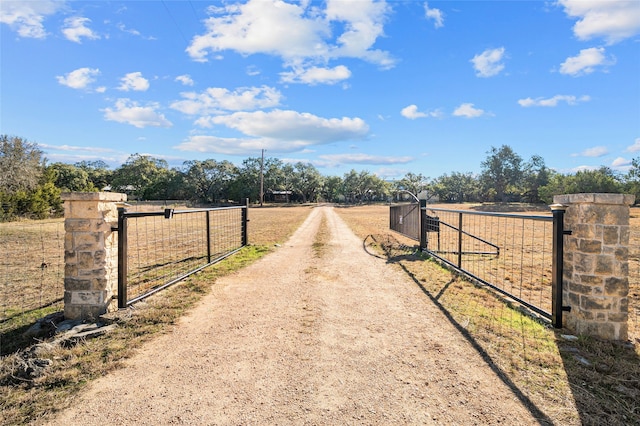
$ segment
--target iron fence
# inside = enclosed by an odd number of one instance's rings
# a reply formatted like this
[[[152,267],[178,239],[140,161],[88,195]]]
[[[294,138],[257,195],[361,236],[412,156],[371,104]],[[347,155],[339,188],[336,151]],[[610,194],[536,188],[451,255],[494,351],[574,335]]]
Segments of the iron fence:
[[[62,306],[64,291],[64,221],[60,220],[0,223],[0,296],[0,332],[5,329],[4,325],[13,319],[49,306]]]
[[[179,281],[196,272],[233,254],[247,244],[248,205],[243,206],[184,210],[167,209],[157,212],[129,212],[124,209],[119,209],[118,232],[118,307],[123,308]]]
[[[420,219],[412,218],[408,222],[412,224],[419,219],[419,229],[411,228],[410,232],[403,234],[420,242],[421,249],[478,282],[488,286],[551,321],[557,327],[562,326],[562,288],[557,284],[562,282],[563,220],[564,211],[558,211],[550,215],[528,215],[481,212],[424,207],[418,210],[397,206],[391,206],[391,229],[397,230],[400,214],[420,215]],[[402,222],[407,222],[407,217],[403,215]]]

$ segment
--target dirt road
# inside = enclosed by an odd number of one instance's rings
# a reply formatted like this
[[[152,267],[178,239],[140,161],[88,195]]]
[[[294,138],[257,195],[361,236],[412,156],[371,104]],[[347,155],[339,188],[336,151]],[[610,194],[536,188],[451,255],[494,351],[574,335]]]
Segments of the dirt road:
[[[246,269],[218,281],[213,290],[173,331],[150,342],[122,369],[94,382],[72,408],[64,412],[51,424],[140,424],[253,425],[444,424],[537,424],[536,420],[420,289],[396,267],[366,253],[361,242],[330,207],[317,207],[284,246]],[[311,244],[325,216],[331,239],[322,254],[315,253]]]

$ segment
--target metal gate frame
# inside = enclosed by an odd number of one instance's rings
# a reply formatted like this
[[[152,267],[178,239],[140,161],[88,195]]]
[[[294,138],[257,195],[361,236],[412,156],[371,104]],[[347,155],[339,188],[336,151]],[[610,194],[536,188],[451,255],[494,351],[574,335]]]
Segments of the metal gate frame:
[[[419,231],[411,233],[399,232],[398,227],[398,215],[390,212],[390,229],[391,229],[419,242],[421,251],[427,252],[431,256],[437,259],[480,284],[485,285],[517,302],[540,315],[550,320],[554,328],[562,328],[562,317],[564,311],[570,311],[570,307],[563,305],[562,283],[563,269],[564,235],[570,235],[572,231],[564,230],[564,219],[565,207],[560,205],[551,205],[552,216],[530,216],[499,213],[476,212],[436,208],[429,207],[428,211],[439,212],[459,213],[459,222],[457,226],[443,222],[438,216],[427,216],[426,202],[422,201],[419,211]],[[552,250],[552,312],[548,312],[534,305],[475,275],[462,267],[462,236],[466,235],[496,248],[496,252],[488,253],[499,256],[501,250],[497,245],[466,232],[462,228],[462,220],[463,214],[467,214],[534,219],[534,220],[553,221]],[[458,250],[453,254],[457,254],[457,262],[452,262],[440,255],[440,232],[442,225],[458,231]],[[436,233],[438,238],[438,250],[430,250],[428,246],[428,233]],[[398,208],[398,206],[391,206],[391,211]]]
[[[234,207],[225,207],[181,210],[167,209],[155,212],[128,212],[124,207],[118,208],[118,225],[116,230],[118,237],[118,308],[125,308],[130,305],[162,290],[213,264],[217,263],[236,253],[248,244],[248,198],[243,205]],[[206,212],[207,263],[185,273],[128,301],[127,289],[128,283],[128,248],[127,227],[128,219],[155,216],[162,216],[169,221],[175,215],[199,213]],[[210,212],[232,209],[242,209],[241,220],[241,239],[239,247],[212,259],[210,216]]]

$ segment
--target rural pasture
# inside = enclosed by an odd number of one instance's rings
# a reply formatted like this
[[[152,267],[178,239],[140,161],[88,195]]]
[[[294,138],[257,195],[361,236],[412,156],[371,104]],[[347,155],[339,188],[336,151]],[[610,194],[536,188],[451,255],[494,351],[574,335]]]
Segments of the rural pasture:
[[[551,312],[551,222],[509,220],[504,218],[472,215],[464,215],[463,230],[478,238],[464,236],[462,261],[464,267],[475,275],[547,311]],[[60,309],[64,288],[64,224],[62,219],[53,220],[0,223],[0,273],[2,280],[0,287],[0,332],[10,327],[11,320],[25,315],[29,318],[39,315],[41,308]],[[133,247],[139,240],[139,249],[130,254],[129,262],[133,277],[131,298],[159,284],[166,274],[160,267],[146,274],[149,265],[166,265],[165,270],[172,274],[180,273],[195,264],[202,263],[206,253],[202,228],[195,225],[193,221],[179,220],[167,221],[153,216],[135,222],[131,229]],[[629,270],[630,291],[629,296],[629,327],[631,339],[640,339],[640,219],[640,207],[633,207],[631,211]],[[457,233],[446,226],[441,226],[441,234],[429,233],[428,248],[453,263],[457,263]],[[258,244],[268,239],[270,225],[269,213],[274,213],[273,208],[250,208],[249,243]],[[339,209],[338,211],[359,211],[363,223],[375,223],[378,231],[369,233],[374,236],[381,229],[388,229],[388,205]],[[225,222],[217,224],[221,232],[212,234],[214,246],[226,249],[234,245],[239,236],[224,232]],[[443,209],[486,210],[491,206],[467,204],[454,205],[444,204],[428,206]],[[512,213],[527,215],[550,215],[543,207],[523,212],[521,207],[511,206]],[[457,225],[456,215],[442,212],[429,212],[430,216],[439,214],[444,222]],[[301,209],[278,207],[278,215],[291,215]],[[408,246],[416,245],[414,241],[392,232],[393,236]],[[158,206],[134,206],[133,211],[157,210]],[[170,241],[168,236],[178,231],[181,236],[179,240]],[[509,206],[496,206],[496,210],[506,210]],[[219,234],[229,240],[219,240]],[[501,254],[496,254],[497,246]]]
[[[337,212],[363,241],[363,248],[371,255],[385,258],[392,267],[401,268],[501,375],[536,406],[557,424],[631,424],[640,422],[637,400],[640,371],[637,350],[629,350],[622,346],[585,339],[567,341],[547,326],[522,314],[486,289],[477,287],[439,267],[415,251],[416,242],[389,231],[389,205],[336,207]],[[138,307],[128,326],[123,322],[119,332],[109,338],[87,341],[69,353],[59,354],[65,361],[47,377],[41,379],[23,393],[16,388],[11,388],[12,402],[2,405],[5,418],[36,418],[52,410],[52,392],[75,392],[73,383],[83,383],[114,368],[123,357],[131,356],[131,348],[137,347],[164,322],[171,324],[184,308],[180,306],[186,299],[194,297],[192,287],[206,289],[225,265],[218,265],[156,297]],[[257,249],[282,244],[311,211],[309,206],[252,208],[249,212],[249,243]],[[58,266],[47,265],[47,272],[58,270],[60,286],[63,274],[63,223],[49,220],[45,225],[29,223],[39,229],[27,242],[32,249],[23,249],[13,262],[19,268],[34,262],[41,267],[43,247],[60,247]],[[631,213],[630,294],[630,325],[632,341],[638,346],[638,335],[640,264],[640,209],[633,208]],[[45,280],[37,277],[29,285],[41,288]],[[11,256],[3,243],[2,264]],[[10,311],[2,293],[2,315]],[[3,292],[7,289],[9,274],[4,269]],[[15,325],[19,317],[1,323],[5,327]],[[26,290],[13,288],[10,294],[29,294]],[[15,313],[25,305],[16,304],[13,308]],[[36,309],[31,314],[42,316],[42,312]],[[61,305],[55,305],[50,309],[59,310]],[[470,208],[474,206],[464,205],[455,207]],[[22,319],[24,324],[34,321]],[[424,324],[431,328],[438,324]]]

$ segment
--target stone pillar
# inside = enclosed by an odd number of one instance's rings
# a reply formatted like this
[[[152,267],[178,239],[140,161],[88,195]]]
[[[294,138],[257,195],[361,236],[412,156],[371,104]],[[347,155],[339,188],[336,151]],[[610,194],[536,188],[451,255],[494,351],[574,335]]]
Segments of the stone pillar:
[[[628,301],[629,283],[628,279],[629,207],[634,201],[634,196],[618,194],[584,193],[554,196],[553,202],[567,206],[564,228],[572,232],[565,240],[563,283],[563,304],[572,309],[563,316],[565,326],[577,333],[612,340],[628,340]]]
[[[117,309],[117,303],[111,303],[117,296],[117,232],[112,232],[112,227],[117,227],[118,218],[117,203],[126,201],[126,194],[102,192],[89,192],[87,193],[63,193],[65,216],[65,273],[64,314],[66,319],[94,319],[105,312]]]

